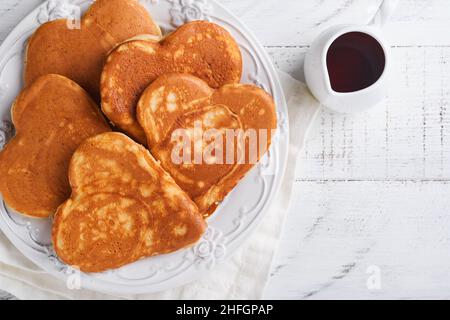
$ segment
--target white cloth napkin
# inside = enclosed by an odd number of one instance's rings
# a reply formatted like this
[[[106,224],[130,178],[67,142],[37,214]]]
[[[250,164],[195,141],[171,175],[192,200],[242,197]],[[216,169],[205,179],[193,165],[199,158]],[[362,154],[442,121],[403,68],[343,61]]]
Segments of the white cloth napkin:
[[[8,240],[0,231],[0,290],[6,290],[20,299],[112,299],[118,298],[137,299],[259,299],[263,297],[264,288],[268,279],[273,258],[276,250],[286,214],[292,190],[297,156],[303,146],[309,128],[319,108],[319,104],[311,95],[304,84],[294,79],[285,73],[280,72],[279,75],[288,104],[290,132],[290,142],[288,164],[280,191],[262,222],[244,245],[229,259],[217,267],[199,281],[182,287],[155,294],[117,297],[83,289],[79,290],[71,290],[67,288],[65,283],[41,270],[21,254]]]

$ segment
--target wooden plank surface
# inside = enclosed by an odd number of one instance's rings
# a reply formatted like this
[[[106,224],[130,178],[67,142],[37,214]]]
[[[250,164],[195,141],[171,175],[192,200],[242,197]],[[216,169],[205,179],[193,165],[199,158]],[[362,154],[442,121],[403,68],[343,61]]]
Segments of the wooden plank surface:
[[[450,183],[433,181],[328,181],[298,182],[295,186],[296,197],[294,198],[281,243],[285,248],[279,251],[276,266],[272,272],[272,279],[266,294],[267,298],[297,298],[326,299],[346,298],[359,299],[450,298],[449,282],[450,272],[449,264],[450,258],[450,217],[448,209],[450,205]],[[368,287],[367,283],[374,270],[379,270],[379,288]]]
[[[450,165],[450,126],[450,36],[447,31],[450,26],[450,0],[401,0],[391,22],[386,25],[385,34],[392,47],[393,68],[387,100],[377,107],[362,114],[347,116],[334,114],[325,110],[321,111],[304,151],[300,155],[292,204],[266,293],[267,298],[311,299],[327,298],[450,298],[450,284],[447,280],[450,275]],[[277,67],[299,79],[303,78],[303,59],[311,41],[325,27],[338,23],[367,23],[376,11],[381,0],[222,0],[221,2],[248,25],[267,49]],[[13,26],[42,0],[1,0],[0,5],[0,42],[9,33]],[[366,282],[374,280],[381,286],[368,287]]]

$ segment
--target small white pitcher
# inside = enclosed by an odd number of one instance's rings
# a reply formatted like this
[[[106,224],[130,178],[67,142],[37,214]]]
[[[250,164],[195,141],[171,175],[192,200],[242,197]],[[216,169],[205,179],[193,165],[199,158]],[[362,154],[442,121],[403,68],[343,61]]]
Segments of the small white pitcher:
[[[362,111],[376,105],[383,100],[386,94],[387,85],[386,80],[390,67],[390,62],[389,47],[386,43],[381,34],[381,27],[387,22],[397,6],[398,0],[384,0],[373,20],[367,25],[338,25],[330,27],[319,35],[313,42],[305,58],[305,78],[308,86],[313,95],[324,105],[334,111],[342,113],[352,113]],[[330,48],[337,38],[351,32],[355,32],[367,34],[377,41],[381,47],[384,53],[384,68],[379,78],[371,85],[361,90],[349,92],[338,92],[333,90],[327,65],[327,55]]]

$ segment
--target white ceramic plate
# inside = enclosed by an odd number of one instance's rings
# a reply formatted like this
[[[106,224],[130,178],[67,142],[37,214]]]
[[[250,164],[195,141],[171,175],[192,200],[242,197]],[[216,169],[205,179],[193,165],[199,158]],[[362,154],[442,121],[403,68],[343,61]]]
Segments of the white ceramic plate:
[[[165,290],[191,282],[221,262],[238,248],[262,219],[279,187],[286,165],[288,145],[288,135],[287,107],[279,81],[272,63],[262,47],[242,23],[219,4],[211,0],[147,0],[142,2],[162,28],[163,32],[167,32],[184,23],[193,20],[208,20],[219,24],[231,32],[240,46],[244,60],[244,69],[242,82],[256,84],[262,87],[274,97],[277,107],[279,128],[269,153],[243,180],[224,201],[216,212],[208,221],[209,227],[202,239],[194,247],[169,254],[145,259],[118,269],[102,273],[90,274],[80,273],[61,262],[55,255],[50,240],[51,220],[38,220],[24,217],[10,210],[0,197],[0,228],[18,249],[33,262],[51,274],[66,281],[69,287],[81,284],[82,287],[103,292],[128,294],[149,293]],[[50,20],[70,16],[75,5],[81,6],[83,12],[91,4],[92,0],[51,0],[43,4],[26,17],[12,32],[0,47],[0,149],[13,135],[13,128],[10,121],[10,106],[22,87],[23,55],[27,39],[39,25]]]

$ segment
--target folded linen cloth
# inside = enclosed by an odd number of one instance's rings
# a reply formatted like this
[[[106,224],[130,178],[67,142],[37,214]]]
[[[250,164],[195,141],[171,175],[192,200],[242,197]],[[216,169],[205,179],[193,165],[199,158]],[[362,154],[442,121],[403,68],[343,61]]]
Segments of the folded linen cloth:
[[[295,172],[297,155],[303,146],[310,127],[319,108],[319,104],[311,95],[305,85],[283,72],[279,72],[279,77],[285,94],[288,107],[290,131],[290,142],[287,168],[279,191],[269,210],[255,231],[240,249],[197,282],[160,293],[128,296],[115,296],[96,292],[84,289],[76,290],[70,290],[63,281],[57,279],[41,270],[20,253],[0,231],[0,290],[4,290],[3,296],[11,299],[11,294],[20,299],[114,299],[122,298],[127,299],[259,299],[263,297],[264,289],[269,277],[272,261],[275,254],[290,200]]]

